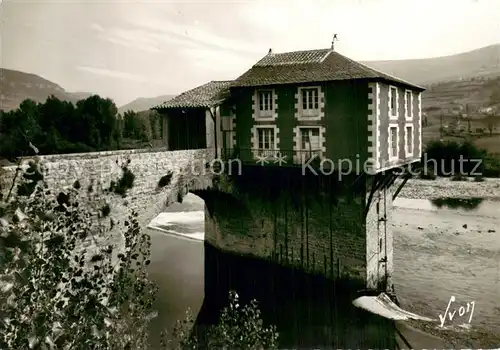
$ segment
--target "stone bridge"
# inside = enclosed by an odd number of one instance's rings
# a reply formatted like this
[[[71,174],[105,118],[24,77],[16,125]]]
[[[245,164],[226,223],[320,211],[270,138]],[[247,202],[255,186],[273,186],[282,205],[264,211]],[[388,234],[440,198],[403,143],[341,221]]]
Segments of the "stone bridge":
[[[91,186],[107,189],[123,175],[123,163],[136,178],[124,197],[107,193],[103,198],[111,208],[110,217],[119,221],[126,219],[132,209],[137,212],[140,225],[144,228],[161,212],[189,192],[195,193],[205,201],[205,300],[197,322],[203,325],[213,322],[214,308],[220,308],[227,300],[227,290],[236,290],[242,299],[256,298],[261,304],[267,319],[277,325],[284,337],[283,346],[300,346],[307,348],[326,346],[345,347],[391,347],[394,339],[393,325],[378,317],[362,315],[350,304],[360,289],[392,291],[393,252],[390,225],[394,177],[390,174],[354,174],[338,180],[336,176],[304,174],[297,168],[248,166],[216,176],[217,160],[209,149],[168,151],[139,150],[40,156],[45,169],[45,179],[54,192],[63,191],[78,181],[83,190]],[[4,191],[14,176],[16,167],[6,167],[1,173]],[[309,325],[299,325],[302,319]]]
[[[143,150],[133,150],[38,156],[44,170],[44,178],[52,192],[57,193],[73,186],[77,180],[83,190],[87,190],[89,186],[95,189],[108,189],[113,182],[117,182],[123,174],[122,165],[126,164],[127,168],[134,177],[133,185],[123,197],[113,193],[103,194],[102,198],[110,207],[110,217],[117,221],[125,220],[133,209],[138,215],[138,219],[141,227],[146,228],[150,221],[171,204],[182,199],[189,191],[205,190],[211,186],[210,166],[213,159],[213,153],[207,149],[171,151],[145,149]],[[0,183],[4,195],[9,189],[16,172],[16,165],[2,168]],[[23,160],[22,167],[26,169],[31,158],[27,157]]]

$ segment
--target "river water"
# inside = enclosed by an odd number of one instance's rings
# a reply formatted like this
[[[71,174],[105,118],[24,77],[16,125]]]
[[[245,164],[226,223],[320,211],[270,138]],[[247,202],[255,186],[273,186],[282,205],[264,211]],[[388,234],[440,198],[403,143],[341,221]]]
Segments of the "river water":
[[[405,310],[437,319],[444,313],[451,297],[455,296],[455,302],[450,304],[449,311],[458,310],[453,320],[447,319],[440,329],[440,322],[435,322],[437,331],[451,329],[455,331],[470,332],[477,331],[500,335],[500,202],[473,200],[463,202],[440,200],[433,202],[422,200],[397,199],[393,216],[395,273],[394,280],[399,301]],[[176,203],[151,223],[157,229],[150,229],[152,244],[150,275],[159,285],[159,294],[155,305],[159,313],[151,326],[153,334],[158,334],[163,328],[171,329],[176,320],[183,318],[188,307],[196,314],[200,311],[204,297],[204,266],[203,225],[204,205],[202,199],[189,194],[182,204]],[[460,307],[472,302],[476,305],[472,318],[469,313],[459,316]]]

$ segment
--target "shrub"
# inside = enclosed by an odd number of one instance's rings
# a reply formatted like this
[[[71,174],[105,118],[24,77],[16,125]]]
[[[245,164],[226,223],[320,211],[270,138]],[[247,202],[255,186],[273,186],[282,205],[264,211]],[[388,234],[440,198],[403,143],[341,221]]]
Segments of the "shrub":
[[[111,219],[111,227],[106,226],[103,221],[94,219],[96,210],[105,211],[99,193],[92,191],[80,191],[75,186],[54,196],[43,181],[43,166],[35,161],[23,175],[22,182],[12,200],[0,199],[0,240],[0,349],[149,349],[149,323],[156,313],[152,306],[157,292],[157,286],[148,278],[147,267],[150,262],[150,236],[141,231],[136,213],[132,212],[124,223],[117,223]],[[239,308],[237,295],[232,293],[229,307],[222,312],[221,321],[211,329],[210,343],[226,349],[276,348],[277,334],[274,327],[264,328],[257,305],[253,302],[243,309]],[[183,349],[190,344],[195,346],[194,338],[191,334],[192,322],[179,322],[181,331],[173,334],[176,339],[169,339],[165,345],[169,349],[176,340]],[[117,251],[115,246],[109,242],[108,238],[120,231],[124,240],[124,250]]]
[[[431,141],[427,146],[421,163],[432,161],[434,160],[438,166],[436,174],[439,176],[449,176],[450,173],[454,173],[459,169],[463,169],[463,172],[469,174],[473,171],[483,171],[483,163],[479,169],[474,169],[476,166],[476,162],[468,160],[484,160],[488,155],[486,150],[477,147],[472,143],[468,141],[461,143],[454,141]]]
[[[239,302],[239,295],[234,291],[229,291],[229,304],[222,311],[218,324],[209,328],[206,339],[206,346],[210,349],[267,349],[271,350],[278,349],[278,341],[279,335],[276,330],[276,326],[264,327],[259,308],[256,300],[252,300],[248,305],[241,306]],[[162,347],[169,348],[173,343],[172,338],[179,342],[178,346],[182,349],[195,349],[201,346],[196,336],[190,330],[194,323],[193,316],[190,310],[187,310],[185,319],[177,322],[173,332],[173,337],[168,339],[166,331],[162,336]]]
[[[135,176],[128,167],[128,164],[130,164],[130,158],[126,163],[121,166],[122,172],[121,176],[117,182],[112,181],[110,185],[110,191],[125,197],[128,190],[132,188],[134,184]]]
[[[478,175],[474,177],[474,181],[477,182],[484,182],[485,180],[484,176],[480,175]]]
[[[111,212],[111,208],[110,208],[109,204],[105,204],[101,209],[101,213],[102,217],[106,217],[109,216],[110,212]]]
[[[15,200],[8,203],[8,217],[3,219],[0,276],[3,286],[0,295],[0,310],[5,320],[0,326],[0,348],[66,348],[77,349],[100,348],[125,348],[144,349],[148,347],[148,324],[152,314],[152,304],[157,287],[147,278],[145,257],[149,254],[149,236],[140,232],[136,214],[132,213],[123,233],[125,240],[125,250],[119,257],[119,264],[115,270],[114,247],[105,239],[109,230],[99,223],[92,221],[91,204],[88,210],[77,204],[84,199],[75,188],[57,196],[57,200],[51,199],[49,192],[40,179],[32,192],[24,196],[16,195]]]
[[[161,177],[158,184],[158,188],[162,188],[169,185],[171,181],[173,174],[174,173],[170,172],[169,173]]]
[[[421,170],[419,174],[419,178],[425,180],[435,180],[437,176],[435,171],[432,167],[428,167],[424,166]]]
[[[452,181],[468,181],[468,178],[462,174],[461,173],[458,173],[454,174],[451,178]]]
[[[209,331],[208,336],[208,348],[219,349],[278,349],[278,334],[274,325],[267,328],[264,327],[257,301],[253,300],[248,304],[242,307],[239,304],[239,298],[236,292],[231,291],[229,295],[229,306],[223,309],[219,322],[216,326]]]

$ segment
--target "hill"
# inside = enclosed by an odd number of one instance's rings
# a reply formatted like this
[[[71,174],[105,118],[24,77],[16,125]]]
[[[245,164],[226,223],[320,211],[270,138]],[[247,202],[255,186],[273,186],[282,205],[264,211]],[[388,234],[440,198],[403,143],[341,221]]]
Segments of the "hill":
[[[29,98],[37,102],[44,102],[51,94],[62,100],[70,101],[74,103],[83,97],[87,97],[92,94],[86,93],[71,93],[66,91],[60,86],[35,74],[27,73],[15,70],[0,68],[0,110],[9,111],[18,108],[22,101]]]
[[[466,79],[450,81],[429,85],[422,95],[422,104],[423,110],[427,112],[436,111],[447,113],[454,110],[459,110],[467,105],[469,111],[475,111],[494,105],[500,104],[500,77],[486,79],[481,77],[479,78]]]
[[[453,55],[434,58],[400,60],[378,61],[364,61],[362,63],[409,81],[416,84],[425,85],[446,81],[452,81],[477,77],[496,77],[500,76],[500,44],[496,44],[471,51]]]
[[[123,113],[129,110],[136,112],[144,111],[149,109],[171,99],[177,95],[162,95],[157,97],[145,98],[138,98],[118,108],[119,113]]]

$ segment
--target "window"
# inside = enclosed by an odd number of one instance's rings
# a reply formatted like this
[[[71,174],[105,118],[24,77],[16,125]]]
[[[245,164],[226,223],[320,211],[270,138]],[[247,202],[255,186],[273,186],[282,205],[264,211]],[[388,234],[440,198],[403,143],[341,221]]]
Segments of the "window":
[[[258,98],[259,96],[259,110],[262,111],[272,111],[273,109],[273,92],[270,90],[262,90],[264,91],[259,91]]]
[[[410,91],[406,91],[406,108],[407,116],[406,114],[407,119],[411,119],[412,117],[412,92]]]
[[[413,127],[411,126],[406,126],[406,154],[408,155],[412,155],[413,153]]]
[[[320,137],[320,133],[319,128],[301,128],[300,130],[301,144],[301,150],[314,151],[316,151],[321,150]]]
[[[257,129],[258,139],[258,149],[261,150],[273,150],[275,147],[275,132],[274,128],[259,128]]]
[[[302,109],[305,110],[315,110],[319,109],[319,93],[318,88],[303,88],[302,90],[301,88],[302,94]]]
[[[397,116],[397,88],[395,87],[390,87],[390,103],[391,115],[393,116]]]
[[[389,130],[390,130],[390,158],[397,158],[398,156],[398,138],[398,127],[396,126],[391,126]]]

